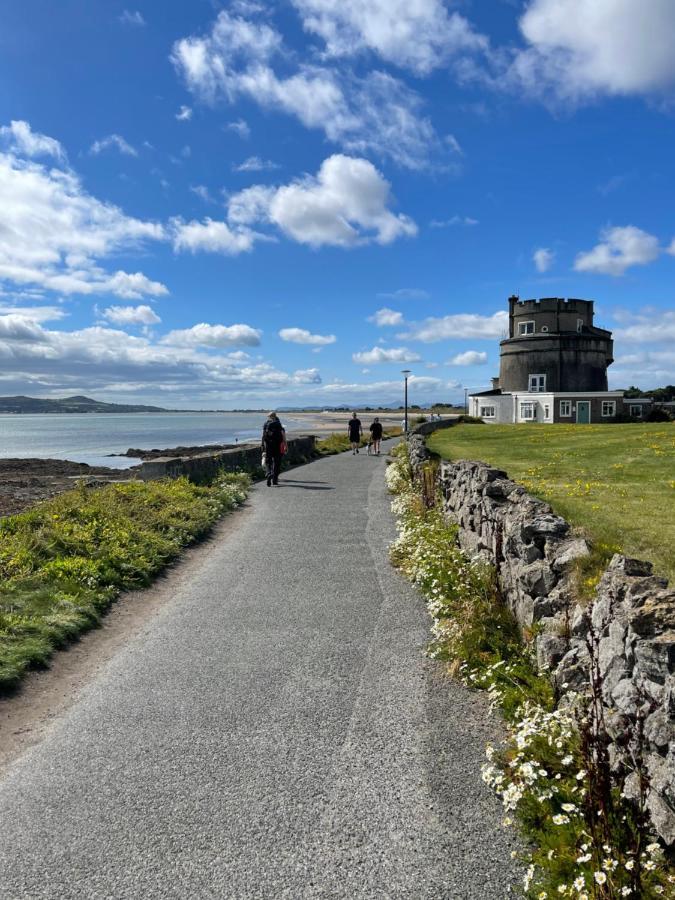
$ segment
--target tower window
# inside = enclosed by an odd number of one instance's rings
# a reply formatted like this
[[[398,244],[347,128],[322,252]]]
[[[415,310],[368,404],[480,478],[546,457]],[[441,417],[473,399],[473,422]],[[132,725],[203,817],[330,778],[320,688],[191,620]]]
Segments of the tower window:
[[[533,334],[535,333],[535,322],[533,321],[518,322],[518,332],[519,336]]]
[[[530,374],[528,381],[528,392],[542,392],[546,390],[546,374]]]
[[[581,332],[584,326],[584,320],[578,318],[577,321],[577,332]]]

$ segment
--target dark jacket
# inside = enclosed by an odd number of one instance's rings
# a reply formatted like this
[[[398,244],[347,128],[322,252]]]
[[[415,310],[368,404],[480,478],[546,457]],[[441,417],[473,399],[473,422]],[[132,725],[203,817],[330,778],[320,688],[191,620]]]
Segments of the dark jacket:
[[[262,443],[266,450],[277,453],[283,440],[283,427],[281,423],[278,419],[268,419],[265,423],[263,428]]]

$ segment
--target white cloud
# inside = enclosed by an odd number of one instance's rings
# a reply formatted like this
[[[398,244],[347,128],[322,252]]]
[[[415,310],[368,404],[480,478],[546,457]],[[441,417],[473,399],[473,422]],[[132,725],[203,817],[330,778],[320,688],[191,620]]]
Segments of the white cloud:
[[[139,152],[132,146],[119,134],[111,134],[93,143],[90,148],[90,153],[94,155],[98,155],[102,152],[111,148],[116,148],[121,154],[137,157]]]
[[[316,247],[327,245],[349,247],[374,241],[381,244],[388,244],[400,237],[416,235],[417,227],[409,217],[391,212],[388,208],[390,189],[388,183],[370,162],[337,154],[324,160],[316,176],[307,176],[288,185],[275,188],[257,185],[231,197],[229,203],[229,219],[239,225],[250,225],[255,222],[272,223],[293,240]]]
[[[430,317],[418,323],[412,323],[407,331],[398,336],[405,339],[417,340],[428,343],[451,339],[489,339],[502,338],[508,331],[508,313],[504,311],[499,311],[490,316],[484,316],[477,314],[455,314],[442,317]]]
[[[329,345],[335,343],[337,339],[335,335],[325,335],[313,334],[307,330],[301,328],[291,327],[289,328],[284,328],[279,331],[279,335],[283,341],[306,345],[323,346]]]
[[[0,341],[14,341],[43,342],[45,339],[45,333],[40,324],[31,319],[21,315],[11,314],[2,314],[0,317]]]
[[[234,132],[242,139],[248,139],[250,136],[250,128],[246,121],[242,119],[227,122],[225,129]]]
[[[555,253],[548,248],[537,248],[533,254],[533,261],[538,272],[544,273],[550,269],[555,260]]]
[[[399,326],[403,324],[403,314],[385,307],[376,311],[374,315],[367,319],[372,322],[378,327]]]
[[[673,239],[666,251],[669,255],[675,256],[675,239]]]
[[[161,323],[160,317],[148,305],[120,307],[122,306],[112,306],[104,310],[102,314],[104,318],[117,325],[151,325]]]
[[[319,373],[319,369],[314,368],[303,370],[297,370],[293,373],[293,377],[296,384],[320,384],[322,380]]]
[[[388,62],[411,70],[417,74],[423,75],[440,66],[456,53],[483,49],[486,45],[485,38],[475,33],[469,22],[456,12],[449,13],[441,0],[370,0],[366,3],[361,0],[291,0],[301,15],[304,27],[308,32],[318,35],[325,41],[327,54],[336,57],[351,55],[361,50],[370,50]]]
[[[644,343],[651,342],[675,342],[675,310],[655,310],[647,313],[629,313],[621,317],[623,326],[614,331],[614,338],[616,342]]]
[[[235,172],[246,172],[269,171],[274,170],[279,168],[279,165],[270,160],[264,160],[257,156],[250,156],[240,164],[231,166]]]
[[[122,13],[118,18],[122,24],[140,27],[145,26],[146,22],[142,15],[139,11],[130,11],[126,9]]]
[[[147,241],[164,240],[165,234],[161,225],[126,216],[118,207],[98,200],[86,192],[76,174],[68,169],[49,168],[13,155],[0,153],[0,280],[22,286],[30,285],[64,294],[111,293],[127,299],[137,299],[145,295],[159,296],[167,293],[166,287],[141,273],[109,272],[100,267],[100,260],[117,253],[136,249]]]
[[[450,359],[448,365],[465,366],[481,365],[487,362],[487,352],[471,351],[467,351],[456,355]]]
[[[403,347],[386,349],[382,347],[377,346],[369,350],[352,354],[352,359],[355,363],[365,365],[384,363],[403,363],[420,361],[421,357],[417,354]]]
[[[58,321],[67,317],[68,313],[62,306],[16,306],[5,304],[0,304],[0,315],[13,315],[28,319],[39,324],[50,321]]]
[[[404,300],[420,300],[429,299],[430,295],[428,291],[422,289],[412,288],[402,288],[392,292],[382,292],[377,294],[377,297],[381,299]]]
[[[250,229],[237,227],[233,229],[225,222],[213,220],[207,217],[203,222],[195,221],[185,222],[179,218],[171,220],[173,232],[173,246],[176,251],[189,251],[193,253],[200,251],[219,253],[227,255],[237,255],[251,250],[256,240],[263,237]]]
[[[192,118],[193,112],[191,108],[185,105],[181,105],[179,112],[175,114],[175,118],[180,121],[188,121]]]
[[[440,142],[430,122],[420,115],[421,101],[418,95],[402,82],[383,72],[371,71],[362,79],[349,72],[318,65],[301,65],[288,74],[288,65],[280,76],[274,66],[278,60],[291,58],[283,47],[281,35],[265,22],[253,22],[221,10],[208,36],[179,39],[174,45],[171,58],[190,90],[204,102],[213,103],[221,97],[232,103],[242,97],[249,98],[264,108],[294,116],[307,128],[322,130],[328,139],[339,144],[346,150],[360,153],[373,152],[392,158],[400,164],[412,168],[428,166],[430,152],[440,150]]]
[[[444,220],[433,220],[429,223],[431,228],[442,228],[458,226],[474,226],[479,224],[479,220],[468,216],[453,215],[450,219]]]
[[[229,326],[200,323],[188,329],[176,330],[171,331],[162,339],[161,343],[176,346],[185,346],[192,347],[201,346],[221,348],[234,345],[253,346],[258,346],[260,342],[261,331],[244,324],[237,324]]]
[[[190,191],[193,193],[205,202],[211,203],[216,202],[210,193],[208,188],[203,185],[195,185],[190,187]]]
[[[12,120],[9,126],[0,126],[0,142],[10,151],[22,156],[31,157],[45,155],[52,156],[59,160],[65,160],[66,155],[60,143],[55,139],[39,133],[33,132],[28,122],[21,120]]]
[[[628,268],[638,265],[645,265],[654,261],[659,255],[661,251],[657,238],[634,226],[606,228],[601,234],[601,242],[591,250],[577,255],[574,266],[575,271],[622,276]]]
[[[552,90],[565,100],[578,101],[598,95],[636,95],[667,91],[675,85],[675,18],[672,0],[610,0],[531,0],[520,22],[520,30],[530,46],[516,55],[510,73],[512,79],[531,92],[543,97]]]

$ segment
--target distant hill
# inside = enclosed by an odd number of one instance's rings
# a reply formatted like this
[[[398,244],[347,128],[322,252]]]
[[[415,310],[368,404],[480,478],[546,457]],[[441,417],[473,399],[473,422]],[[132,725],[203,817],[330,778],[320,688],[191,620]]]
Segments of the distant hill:
[[[81,396],[74,396],[61,399],[45,399],[22,396],[15,396],[11,397],[0,397],[0,413],[124,413],[163,412],[168,412],[168,410],[154,406],[108,403]]]

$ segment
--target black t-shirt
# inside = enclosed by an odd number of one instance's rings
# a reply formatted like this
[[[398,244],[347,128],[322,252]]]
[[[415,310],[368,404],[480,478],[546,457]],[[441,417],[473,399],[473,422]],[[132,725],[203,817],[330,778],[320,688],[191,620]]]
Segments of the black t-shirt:
[[[381,423],[377,422],[373,422],[370,427],[371,437],[372,435],[373,440],[380,440],[382,436],[383,432],[383,427]]]
[[[360,439],[361,427],[361,421],[358,419],[349,419],[349,434],[350,440],[354,441],[358,441]]]

